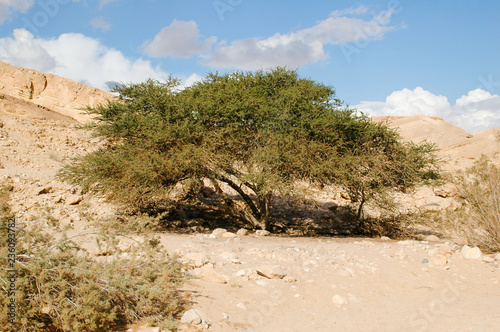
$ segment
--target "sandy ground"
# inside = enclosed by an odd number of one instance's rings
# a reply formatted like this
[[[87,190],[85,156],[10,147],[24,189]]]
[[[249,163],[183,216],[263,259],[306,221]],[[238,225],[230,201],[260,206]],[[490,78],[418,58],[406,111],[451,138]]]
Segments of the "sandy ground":
[[[488,255],[474,261],[462,258],[457,246],[440,242],[398,241],[373,239],[303,238],[260,237],[252,235],[234,239],[211,238],[203,234],[189,236],[162,235],[162,244],[170,251],[184,254],[199,253],[204,263],[213,265],[215,271],[225,277],[228,283],[222,284],[193,278],[185,288],[193,292],[193,308],[209,322],[211,331],[497,331],[500,324],[500,270],[498,261],[492,261]],[[287,275],[282,279],[269,279],[254,272],[267,265],[279,267]],[[185,326],[180,330],[193,331],[197,328]]]

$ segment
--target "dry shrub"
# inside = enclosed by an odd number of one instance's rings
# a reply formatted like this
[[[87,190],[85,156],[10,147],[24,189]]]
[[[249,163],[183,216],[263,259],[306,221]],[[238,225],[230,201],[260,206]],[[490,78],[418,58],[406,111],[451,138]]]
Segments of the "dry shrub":
[[[487,158],[483,157],[474,166],[459,174],[456,178],[456,183],[461,195],[464,199],[465,203],[461,209],[448,213],[447,218],[449,218],[453,225],[457,234],[465,238],[472,245],[476,245],[487,251],[493,252],[500,251],[500,168],[490,162]]]
[[[0,259],[2,263],[2,274],[0,281],[0,325],[4,331],[113,331],[126,324],[145,322],[159,326],[164,329],[175,329],[175,320],[183,309],[184,301],[178,290],[184,279],[181,264],[165,252],[156,239],[138,243],[124,255],[116,248],[117,257],[110,258],[108,262],[97,261],[91,258],[87,253],[68,238],[56,242],[51,236],[35,226],[29,229],[18,222],[16,226],[16,248],[17,260],[15,266],[17,274],[15,281],[15,296],[9,296],[8,291],[10,283],[7,277],[8,238],[7,225],[10,215],[5,203],[7,190],[1,190],[0,198],[3,208],[0,214],[1,225],[0,232]],[[14,323],[9,322],[7,304],[15,297],[16,318]]]

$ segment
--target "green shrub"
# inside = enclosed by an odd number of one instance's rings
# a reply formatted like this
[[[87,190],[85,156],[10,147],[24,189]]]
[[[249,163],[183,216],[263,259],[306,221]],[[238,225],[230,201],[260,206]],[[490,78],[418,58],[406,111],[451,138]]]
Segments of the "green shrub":
[[[407,187],[436,173],[431,145],[401,144],[398,134],[384,124],[375,123],[356,111],[345,106],[337,97],[333,88],[298,76],[297,72],[279,68],[269,71],[260,71],[253,73],[210,74],[202,81],[180,92],[176,79],[163,83],[150,80],[143,83],[125,85],[116,89],[122,100],[88,110],[96,116],[92,128],[96,136],[103,138],[106,144],[99,149],[66,165],[60,174],[61,179],[103,192],[115,199],[142,212],[149,210],[170,211],[174,205],[166,199],[168,192],[176,186],[190,180],[194,183],[210,182],[229,214],[251,227],[272,230],[272,218],[273,198],[291,194],[294,184],[298,181],[327,185],[332,184],[345,188],[351,196],[359,201],[359,217],[365,201],[382,197],[385,191]],[[230,186],[234,193],[223,192],[222,185]]]

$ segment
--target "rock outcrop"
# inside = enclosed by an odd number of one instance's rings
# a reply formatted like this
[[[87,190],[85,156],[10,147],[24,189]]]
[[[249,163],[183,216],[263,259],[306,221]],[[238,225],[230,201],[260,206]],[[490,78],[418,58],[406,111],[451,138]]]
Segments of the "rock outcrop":
[[[82,109],[88,106],[94,107],[105,102],[109,99],[113,99],[113,95],[95,88],[67,79],[50,74],[46,74],[30,69],[16,67],[0,61],[0,94],[19,99],[72,118],[81,123],[87,122],[92,118],[88,115],[83,113]]]
[[[495,164],[500,165],[500,129],[496,128],[473,134],[470,134],[466,131],[440,118],[421,115],[403,117],[393,116],[372,118],[373,121],[380,122],[387,121],[389,126],[396,129],[405,141],[412,141],[418,143],[428,141],[436,144],[438,156],[442,158],[445,163],[443,167],[445,170],[452,171],[469,167],[473,165],[474,161],[479,159],[483,154],[492,160]]]

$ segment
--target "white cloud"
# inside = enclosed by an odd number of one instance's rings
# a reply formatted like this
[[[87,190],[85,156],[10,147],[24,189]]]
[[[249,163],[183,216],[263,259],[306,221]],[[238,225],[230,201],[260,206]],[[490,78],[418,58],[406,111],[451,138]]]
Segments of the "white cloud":
[[[168,78],[169,74],[154,66],[148,60],[140,59],[133,60],[126,57],[119,51],[108,47],[96,40],[77,33],[63,34],[57,38],[49,39],[36,38],[29,32],[23,29],[15,29],[13,38],[0,38],[0,60],[8,62],[14,65],[30,68],[68,78],[105,90],[109,89],[108,82],[139,82],[149,78],[161,80]]]
[[[155,57],[167,57],[169,56],[181,58],[189,58],[194,54],[200,54],[209,52],[216,41],[216,37],[212,37],[202,40],[202,36],[195,21],[184,21],[174,20],[170,25],[165,27],[157,34],[153,40],[145,45],[145,52],[149,55]]]
[[[111,28],[111,24],[102,17],[96,17],[90,21],[90,25],[95,29],[97,29],[101,30],[105,32],[110,30]]]
[[[31,68],[46,72],[52,69],[56,66],[56,61],[39,42],[34,39],[32,34],[26,30],[22,29],[17,29],[13,31],[14,39],[8,38],[0,38],[0,60],[4,60],[16,66]]]
[[[333,11],[328,18],[319,22],[312,27],[287,34],[278,33],[268,38],[251,38],[233,41],[229,45],[225,42],[219,44],[214,53],[205,58],[205,64],[219,68],[235,68],[248,70],[282,66],[286,66],[296,68],[309,63],[315,63],[329,57],[323,48],[327,45],[336,45],[354,42],[363,42],[380,39],[388,32],[393,31],[397,27],[389,25],[393,12],[390,10],[384,11],[367,19],[345,16],[350,15],[358,16],[365,15],[368,11],[366,7],[356,7],[340,11]]]
[[[28,11],[34,4],[36,0],[0,0],[0,24],[2,24],[15,12],[19,12],[24,13]]]
[[[193,85],[198,82],[201,82],[203,79],[203,77],[198,74],[194,73],[195,74],[191,74],[190,76],[183,80],[183,84],[179,87],[182,89]]]
[[[413,90],[405,89],[394,92],[386,98],[386,102],[381,102],[365,101],[354,107],[370,116],[408,116],[421,114],[440,117],[466,130],[471,133],[477,132],[492,128],[500,128],[500,96],[491,94],[487,91],[480,89],[473,90],[456,100],[455,105],[451,105],[445,96],[436,95],[419,87]]]

